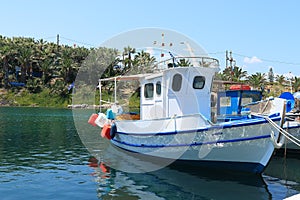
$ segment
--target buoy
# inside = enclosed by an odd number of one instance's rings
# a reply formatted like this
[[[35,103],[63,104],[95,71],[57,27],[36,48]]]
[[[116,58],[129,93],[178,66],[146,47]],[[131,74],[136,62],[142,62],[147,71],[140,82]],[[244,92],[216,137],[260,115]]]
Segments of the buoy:
[[[115,115],[112,110],[113,109],[109,109],[106,111],[106,115],[107,119],[114,120],[115,119]]]
[[[115,136],[117,131],[117,127],[116,124],[112,124],[111,127],[110,132],[110,136],[112,140]]]
[[[104,125],[105,124],[109,121],[108,120],[105,114],[103,113],[99,113],[98,116],[95,121],[95,124],[102,128]]]
[[[101,132],[101,136],[104,138],[106,138],[110,140],[111,138],[110,134],[111,126],[110,124],[104,124],[104,125]]]
[[[278,97],[284,99],[286,99],[287,100],[286,105],[286,112],[289,112],[294,108],[295,104],[295,100],[293,95],[289,92],[285,92],[283,93]]]
[[[95,113],[91,115],[88,121],[88,123],[94,126],[96,126],[96,123],[95,122],[98,116],[98,114],[95,114]]]

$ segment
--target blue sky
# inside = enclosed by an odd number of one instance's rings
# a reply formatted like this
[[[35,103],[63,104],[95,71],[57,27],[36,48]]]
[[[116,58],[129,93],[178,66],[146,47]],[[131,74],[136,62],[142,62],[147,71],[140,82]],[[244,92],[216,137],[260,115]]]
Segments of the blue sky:
[[[271,66],[275,74],[286,74],[290,72],[296,76],[300,76],[300,28],[299,24],[300,14],[299,10],[300,1],[294,0],[281,1],[277,0],[253,0],[249,1],[233,0],[192,0],[178,1],[164,0],[138,1],[134,0],[128,1],[117,0],[113,1],[92,0],[88,1],[64,0],[2,0],[1,4],[0,21],[0,34],[8,37],[19,36],[32,37],[36,39],[45,39],[49,41],[56,41],[56,34],[60,35],[61,43],[68,44],[73,44],[98,47],[105,41],[120,33],[134,29],[148,27],[154,27],[174,30],[189,37],[200,45],[212,56],[220,60],[222,70],[225,65],[225,50],[231,50],[238,66],[240,66],[250,74],[257,72],[267,73]]]

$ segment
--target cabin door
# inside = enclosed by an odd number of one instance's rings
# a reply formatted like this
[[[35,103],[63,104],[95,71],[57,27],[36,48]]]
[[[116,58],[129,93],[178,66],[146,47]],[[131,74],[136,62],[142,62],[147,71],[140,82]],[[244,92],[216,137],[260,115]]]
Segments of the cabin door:
[[[175,74],[171,74],[171,75],[168,88],[168,116],[171,117],[175,115],[180,116],[182,115],[182,111],[180,103],[181,102],[182,90],[183,90],[182,85],[183,79],[182,75],[178,73],[173,73]]]

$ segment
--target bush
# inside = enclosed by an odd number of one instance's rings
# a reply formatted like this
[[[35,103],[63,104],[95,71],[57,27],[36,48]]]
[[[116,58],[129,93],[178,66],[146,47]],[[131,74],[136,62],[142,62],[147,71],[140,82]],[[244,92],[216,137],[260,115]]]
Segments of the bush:
[[[60,95],[56,94],[51,94],[49,89],[45,87],[41,92],[37,93],[31,93],[27,90],[13,91],[8,91],[8,92],[5,96],[5,98],[10,105],[15,106],[30,106],[49,107],[66,108],[69,102],[69,98],[62,98]]]

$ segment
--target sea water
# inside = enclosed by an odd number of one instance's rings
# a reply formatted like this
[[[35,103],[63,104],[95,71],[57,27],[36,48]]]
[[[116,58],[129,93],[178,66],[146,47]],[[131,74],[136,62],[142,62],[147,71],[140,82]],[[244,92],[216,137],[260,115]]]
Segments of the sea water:
[[[88,152],[78,136],[73,119],[72,111],[67,109],[0,107],[0,199],[90,199],[188,199],[282,199],[300,192],[300,159],[298,155],[283,157],[279,155],[273,157],[266,170],[262,175],[247,174],[234,172],[204,169],[188,166],[181,166],[171,165],[156,171],[145,173],[128,173],[110,168],[106,163],[99,162]],[[87,121],[90,113],[82,109],[82,120]]]

